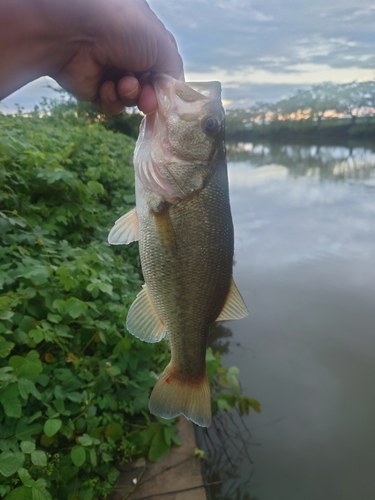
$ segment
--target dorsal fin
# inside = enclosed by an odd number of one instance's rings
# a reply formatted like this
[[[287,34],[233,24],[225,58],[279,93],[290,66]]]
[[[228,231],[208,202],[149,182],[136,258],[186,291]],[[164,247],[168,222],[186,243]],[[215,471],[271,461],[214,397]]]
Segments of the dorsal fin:
[[[246,317],[248,314],[248,310],[240,293],[232,277],[230,289],[225,303],[223,308],[221,312],[216,321],[223,321],[239,319]]]
[[[115,222],[115,226],[111,230],[108,237],[108,242],[113,245],[117,245],[126,244],[130,243],[134,241],[138,241],[139,237],[139,228],[138,215],[135,208],[121,217]]]
[[[166,332],[165,326],[159,317],[148,291],[147,285],[143,285],[143,289],[138,294],[135,300],[129,310],[126,322],[126,327],[131,334],[144,341],[152,343],[158,342],[165,336]]]

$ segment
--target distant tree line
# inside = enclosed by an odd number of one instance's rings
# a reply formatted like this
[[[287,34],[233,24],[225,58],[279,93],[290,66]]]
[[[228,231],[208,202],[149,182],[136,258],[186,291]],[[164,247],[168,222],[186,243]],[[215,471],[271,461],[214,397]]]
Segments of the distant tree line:
[[[318,126],[323,120],[331,119],[338,120],[346,119],[351,126],[355,125],[360,117],[361,121],[370,124],[375,116],[375,81],[355,82],[344,84],[325,83],[314,85],[306,90],[299,90],[290,96],[275,103],[257,102],[251,107],[244,109],[227,109],[227,129],[228,133],[249,129],[255,126],[263,126],[282,121],[309,121]]]

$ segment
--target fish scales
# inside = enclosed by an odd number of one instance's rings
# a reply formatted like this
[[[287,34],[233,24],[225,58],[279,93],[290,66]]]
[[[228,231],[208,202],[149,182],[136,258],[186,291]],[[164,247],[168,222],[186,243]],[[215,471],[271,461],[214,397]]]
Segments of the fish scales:
[[[137,337],[148,342],[158,342],[167,333],[171,349],[171,361],[159,378],[151,395],[149,406],[150,412],[168,419],[182,414],[201,426],[209,425],[211,418],[210,392],[205,363],[206,346],[211,325],[218,320],[238,319],[247,315],[247,309],[232,279],[233,251],[233,227],[230,209],[224,134],[224,113],[220,98],[221,88],[218,82],[185,84],[166,75],[155,75],[153,82],[158,102],[157,112],[143,119],[134,157],[136,180],[136,208],[118,220],[108,236],[110,244],[124,244],[138,240],[145,285],[130,308],[127,319],[127,329]]]
[[[216,320],[225,302],[229,289],[232,275],[233,229],[228,200],[228,192],[225,163],[217,168],[205,189],[195,196],[182,201],[168,210],[176,244],[175,251],[162,245],[158,236],[158,220],[156,215],[153,225],[142,233],[143,218],[149,219],[149,210],[146,203],[139,213],[141,230],[139,244],[143,274],[156,309],[166,325],[175,367],[183,374],[189,375],[193,378],[202,376],[205,370],[205,352],[210,325]]]

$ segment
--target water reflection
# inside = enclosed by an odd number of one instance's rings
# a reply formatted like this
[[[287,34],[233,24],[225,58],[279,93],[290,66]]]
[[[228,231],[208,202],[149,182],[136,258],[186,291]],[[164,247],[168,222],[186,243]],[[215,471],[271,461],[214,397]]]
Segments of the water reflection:
[[[357,147],[306,145],[258,144],[248,143],[233,143],[228,145],[228,161],[233,162],[245,162],[253,167],[259,167],[267,165],[281,165],[287,168],[290,176],[297,177],[306,176],[321,179],[330,179],[340,181],[344,181],[349,179],[358,180],[374,179],[375,151],[368,147]]]
[[[217,323],[213,325],[210,331],[209,341],[209,345],[212,349],[214,353],[218,352],[221,354],[228,354],[230,345],[234,345],[234,341],[232,339],[233,334],[231,330],[223,323]]]
[[[375,374],[375,152],[371,147],[344,147],[237,144],[228,146],[231,199],[236,238],[234,276],[250,311],[248,319],[223,324],[217,336],[225,364],[238,366],[241,371],[241,382],[247,394],[261,401],[263,410],[261,415],[250,415],[246,423],[259,446],[250,445],[250,454],[254,464],[251,470],[244,460],[238,462],[239,479],[235,480],[240,493],[246,484],[247,495],[261,499],[318,500],[365,500],[373,498],[375,457],[375,392],[373,386]],[[245,482],[253,472],[250,483]]]
[[[375,154],[371,149],[337,147],[297,146],[237,144],[229,147],[229,176],[236,234],[236,252],[260,244],[251,254],[256,264],[264,266],[306,262],[327,257],[350,258],[355,255],[364,257],[374,253],[374,241],[365,236],[373,231],[373,219],[375,212]]]

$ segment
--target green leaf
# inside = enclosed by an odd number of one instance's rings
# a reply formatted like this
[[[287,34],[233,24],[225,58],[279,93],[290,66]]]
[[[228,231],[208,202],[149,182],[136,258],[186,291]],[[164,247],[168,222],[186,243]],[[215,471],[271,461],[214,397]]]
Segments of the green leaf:
[[[47,491],[46,486],[46,482],[43,478],[39,478],[32,487],[32,500],[52,500],[51,494]]]
[[[116,354],[120,354],[125,351],[130,350],[132,346],[132,342],[129,338],[125,337],[126,338],[122,338],[116,345],[113,351],[113,354],[118,355]]]
[[[14,314],[15,313],[9,310],[3,310],[1,311],[0,312],[0,320],[8,320],[12,318]]]
[[[74,392],[69,392],[66,397],[72,402],[81,403],[83,399],[83,394],[76,391],[72,391]]]
[[[29,454],[35,451],[35,443],[28,441],[22,441],[20,445],[22,452],[26,454]]]
[[[35,422],[28,425],[28,421],[27,417],[22,417],[17,424],[16,429],[16,437],[21,441],[30,441],[34,435],[39,435],[43,428],[41,424]]]
[[[4,341],[6,340],[2,337],[0,337],[0,358],[5,358],[9,355],[13,348],[14,348],[15,344],[14,342]]]
[[[42,330],[38,328],[37,328],[29,331],[29,335],[34,341],[37,344],[43,341],[45,337],[45,336]]]
[[[230,412],[232,408],[231,407],[225,399],[218,398],[217,401],[218,407],[220,411],[223,411]]]
[[[87,184],[88,187],[90,191],[96,194],[104,194],[104,189],[103,185],[96,181],[89,181]]]
[[[50,380],[50,377],[47,375],[43,373],[38,377],[37,382],[37,383],[45,387],[47,386]]]
[[[67,291],[71,290],[71,289],[74,284],[74,280],[72,276],[72,273],[70,269],[64,266],[60,266],[55,273],[59,275],[61,284],[63,285],[65,290]]]
[[[29,394],[30,394],[34,395],[37,399],[41,400],[41,396],[39,392],[36,388],[34,383],[31,381],[27,379],[22,377],[17,380],[20,395],[25,399],[27,399]]]
[[[90,460],[92,466],[95,467],[97,466],[97,455],[96,450],[92,448],[92,449],[89,450]]]
[[[111,376],[116,377],[116,376],[121,374],[121,369],[119,367],[115,366],[111,366],[111,367],[107,369],[107,371]]]
[[[79,445],[75,445],[72,449],[70,454],[72,461],[75,466],[80,467],[85,463],[86,459],[86,453],[85,449],[81,446]]]
[[[85,313],[87,309],[87,304],[74,297],[70,297],[66,302],[65,307],[65,312],[74,319],[76,319],[80,316]]]
[[[48,312],[47,318],[51,323],[55,323],[57,324],[61,322],[62,318],[62,316],[57,314],[49,313]]]
[[[49,437],[51,437],[55,435],[60,429],[62,425],[62,420],[57,418],[53,418],[55,419],[50,419],[45,422],[44,427],[43,429],[45,434]]]
[[[29,351],[26,357],[16,356],[12,356],[9,360],[9,365],[14,368],[15,372],[18,377],[23,377],[29,379],[33,382],[35,382],[42,371],[43,371],[43,367],[38,354],[36,351]]]
[[[12,379],[16,379],[15,378],[13,374],[13,370],[11,367],[7,366],[0,369],[0,381],[4,382],[8,382]]]
[[[52,307],[57,310],[60,314],[63,314],[65,312],[66,302],[65,300],[61,299],[55,299],[52,304]]]
[[[42,414],[42,413],[43,412],[39,411],[35,413],[28,418],[27,421],[28,424],[32,423],[33,421],[39,418]]]
[[[162,426],[158,427],[154,436],[152,439],[150,449],[148,455],[149,461],[157,461],[165,455],[169,453],[170,447],[166,442],[164,435],[163,428]]]
[[[31,459],[32,463],[36,466],[42,467],[46,467],[47,465],[47,457],[45,452],[41,450],[36,450],[31,453]]]
[[[8,386],[0,392],[0,402],[2,403],[5,413],[9,417],[20,418],[22,414],[22,409],[21,402],[19,398],[19,390],[17,385],[14,383]]]
[[[39,286],[45,284],[50,276],[50,272],[49,267],[40,265],[32,265],[34,266],[26,267],[23,273],[23,277],[31,280],[34,285]]]
[[[33,500],[32,494],[32,490],[30,487],[22,486],[17,488],[12,491],[6,496],[4,500]]]
[[[204,450],[200,449],[196,447],[194,451],[194,456],[200,459],[203,459],[205,454]]]
[[[17,472],[24,486],[32,487],[31,486],[36,483],[35,482],[32,478],[30,474],[27,469],[23,468],[19,468]]]
[[[78,438],[79,443],[83,446],[91,446],[93,443],[92,437],[87,434],[84,434]]]
[[[8,477],[12,476],[17,470],[23,466],[24,458],[24,454],[17,452],[6,451],[0,454],[0,472],[3,476]]]
[[[91,500],[94,498],[93,487],[86,487],[84,488],[80,488],[79,496],[79,500]],[[108,482],[110,482],[109,479]]]
[[[183,442],[179,436],[178,437],[177,432],[178,430],[176,426],[172,425],[173,426],[164,427],[164,437],[166,442],[170,447],[173,443],[180,446],[184,443]]]
[[[247,397],[242,395],[239,399],[239,407],[241,415],[245,415],[249,414],[249,409],[251,408],[258,413],[261,413],[261,406],[260,402],[253,398]]]
[[[233,366],[229,368],[228,371],[229,374],[232,375],[236,377],[239,375],[240,371],[237,366]]]
[[[120,471],[114,467],[111,467],[108,473],[108,480],[110,484],[114,484],[114,483],[117,479],[120,473]]]

